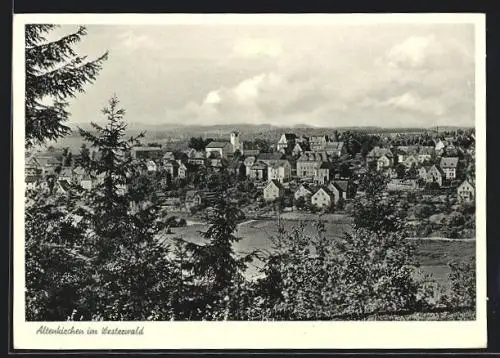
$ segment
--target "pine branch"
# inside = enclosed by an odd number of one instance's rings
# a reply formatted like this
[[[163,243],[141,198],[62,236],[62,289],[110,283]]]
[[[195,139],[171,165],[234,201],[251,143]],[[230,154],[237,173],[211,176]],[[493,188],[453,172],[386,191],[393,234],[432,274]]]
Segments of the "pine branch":
[[[27,45],[25,54],[27,67],[35,67],[47,69],[53,68],[62,62],[69,61],[77,56],[71,46],[80,41],[82,37],[87,35],[86,28],[82,26],[78,30],[77,32],[67,35],[56,41],[41,44],[31,45]]]

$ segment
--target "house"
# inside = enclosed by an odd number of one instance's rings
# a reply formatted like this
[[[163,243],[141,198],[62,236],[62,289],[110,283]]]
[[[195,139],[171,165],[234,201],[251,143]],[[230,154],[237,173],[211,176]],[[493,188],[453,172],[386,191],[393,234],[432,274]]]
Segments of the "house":
[[[339,184],[339,183],[334,181],[329,184],[327,188],[332,195],[333,203],[337,204],[340,199],[346,200],[347,198],[347,192],[344,187]]]
[[[187,191],[185,198],[185,206],[187,210],[191,210],[191,208],[195,207],[199,207],[202,203],[202,197],[198,192],[194,190],[189,190],[191,191]]]
[[[446,147],[447,143],[446,144],[443,140],[439,139],[439,140],[435,142],[435,146],[434,147],[436,152],[441,152]]]
[[[205,153],[192,149],[187,153],[188,157],[188,163],[194,165],[198,166],[202,166],[206,164],[206,157]]]
[[[267,178],[267,168],[268,168],[267,164],[261,161],[257,161],[250,167],[250,171],[249,175],[250,179],[257,180],[266,180]]]
[[[217,153],[219,158],[226,158],[230,155],[234,153],[233,150],[233,146],[231,142],[223,141],[211,141],[205,148],[206,156],[207,158],[211,157],[212,152],[213,153]]]
[[[418,173],[418,177],[424,180],[428,179],[427,178],[428,170],[432,167],[430,166],[421,166],[418,170],[417,175]]]
[[[330,192],[330,190],[324,187],[320,187],[311,197],[311,204],[317,207],[318,208],[327,208],[331,206],[335,199],[334,198],[334,194]]]
[[[29,190],[34,190],[37,186],[39,182],[39,177],[38,177],[34,175],[25,175],[25,181],[26,189]]]
[[[287,149],[288,148],[294,148],[294,147],[296,140],[296,135],[292,133],[286,133],[282,134],[277,144],[277,150],[284,153]]]
[[[291,177],[291,163],[287,160],[277,160],[269,163],[267,170],[268,177],[268,181],[275,180],[281,183],[288,181]]]
[[[163,156],[163,151],[161,147],[133,147],[131,150],[131,155],[133,159],[140,160],[161,160]]]
[[[175,155],[173,151],[166,151],[163,156],[162,159],[164,161],[175,160]],[[195,150],[191,148],[190,150],[196,151]],[[189,151],[187,152],[189,153]],[[189,154],[187,155],[189,156]]]
[[[261,153],[257,158],[257,160],[269,165],[274,162],[278,160],[280,160],[284,157],[283,153],[279,152],[274,152],[272,153]]]
[[[180,160],[177,161],[179,165],[177,169],[178,174],[178,178],[182,179],[186,178],[187,174],[187,168],[185,164]]]
[[[344,143],[345,142],[328,142],[326,145],[324,150],[326,151],[327,155],[335,157],[339,157],[345,154],[346,154],[346,149]]]
[[[155,172],[157,171],[157,167],[156,163],[152,160],[148,160],[146,164],[147,170],[149,172]]]
[[[451,180],[456,178],[457,169],[458,165],[458,157],[442,157],[440,163],[440,167],[444,173],[446,178],[447,179]]]
[[[313,180],[318,184],[323,184],[327,183],[330,179],[330,163],[326,162],[322,162],[320,166],[316,169]]]
[[[377,168],[378,166],[378,159],[382,157],[383,156],[384,156],[388,159],[383,159],[380,165],[382,165],[388,167],[392,167],[394,163],[394,156],[391,150],[387,148],[382,148],[378,146],[376,146],[368,153],[366,159],[367,165],[370,165],[372,163],[376,163]]]
[[[312,192],[309,187],[303,184],[298,187],[294,194],[294,197],[297,201],[299,198],[303,198],[308,199],[312,194]]]
[[[343,200],[344,199],[350,199],[354,197],[356,193],[356,188],[354,184],[354,183],[349,180],[335,179],[331,184],[333,184],[342,195]],[[330,189],[330,184],[329,186]]]
[[[431,160],[435,153],[435,151],[434,147],[430,146],[422,146],[419,148],[418,157],[418,161],[421,163],[423,163]]]
[[[327,135],[324,135],[320,136],[312,136],[309,138],[309,142],[310,150],[313,151],[324,151],[326,146],[329,139]]]
[[[435,182],[436,183],[441,187],[443,184],[443,180],[445,176],[444,172],[441,169],[441,168],[436,165],[432,165],[434,166],[431,166],[427,173],[426,183],[431,183]]]
[[[418,184],[416,179],[401,179],[393,178],[387,185],[387,191],[389,192],[408,191],[412,191],[418,189]]]
[[[405,167],[410,168],[413,166],[415,166],[419,163],[418,156],[413,154],[407,156],[406,157],[403,162],[402,162]]]
[[[328,158],[326,152],[322,152],[306,151],[301,155],[297,161],[296,167],[297,173],[296,172],[297,177],[302,178],[312,178],[316,175],[317,171],[324,162],[328,162]]]
[[[42,169],[40,164],[35,156],[31,156],[25,159],[25,175],[28,176],[37,176],[42,175]]]
[[[281,183],[280,183],[276,180],[272,180],[268,182],[268,184],[264,187],[263,192],[263,194],[264,200],[269,201],[273,201],[283,196],[284,194],[284,189]]]
[[[307,148],[306,144],[297,142],[293,148],[292,153],[295,156],[297,156],[301,154],[305,151],[307,150]]]
[[[465,180],[458,186],[457,191],[457,197],[459,202],[467,202],[469,203],[473,201],[475,196],[474,186],[467,180]]]
[[[392,167],[392,160],[385,154],[377,158],[376,165],[376,167],[379,171],[387,169]]]
[[[403,163],[407,157],[411,155],[415,155],[416,156],[418,152],[418,146],[412,145],[410,146],[396,146],[394,149],[394,157],[397,161],[399,163]]]
[[[243,163],[246,171],[245,174],[248,178],[250,175],[250,170],[252,166],[256,161],[256,157],[254,156],[248,156],[244,159]]]

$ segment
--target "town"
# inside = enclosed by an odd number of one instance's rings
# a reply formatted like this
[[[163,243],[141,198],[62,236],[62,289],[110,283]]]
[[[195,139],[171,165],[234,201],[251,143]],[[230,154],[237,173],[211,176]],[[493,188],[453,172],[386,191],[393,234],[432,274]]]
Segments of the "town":
[[[429,209],[429,204],[447,202],[473,206],[474,200],[474,177],[475,155],[473,130],[458,130],[454,132],[437,133],[429,130],[419,133],[361,134],[349,131],[343,132],[333,131],[329,134],[307,137],[299,133],[283,133],[273,144],[262,140],[246,141],[238,131],[233,131],[224,137],[213,139],[193,136],[184,150],[172,150],[166,145],[155,143],[134,147],[131,154],[134,161],[144,163],[145,175],[153,175],[157,183],[157,190],[163,206],[170,211],[200,216],[204,209],[209,208],[214,197],[209,181],[205,180],[210,173],[225,172],[231,180],[232,190],[238,193],[238,203],[247,217],[264,217],[277,208],[283,212],[294,211],[305,213],[327,213],[344,212],[354,197],[365,194],[360,181],[366,173],[373,171],[387,179],[383,195],[398,195],[402,198],[412,197],[415,205],[415,194],[419,194],[421,200],[414,216],[414,222],[421,226],[426,214],[439,214],[439,209]],[[57,149],[51,147],[45,150],[32,153],[26,159],[26,180],[27,190],[53,181],[57,192],[63,194],[69,190],[69,183],[77,184],[86,189],[92,189],[102,178],[92,176],[75,165],[80,153],[69,148]],[[449,236],[458,237],[460,233],[448,231]],[[425,228],[426,234],[430,234],[433,229]]]

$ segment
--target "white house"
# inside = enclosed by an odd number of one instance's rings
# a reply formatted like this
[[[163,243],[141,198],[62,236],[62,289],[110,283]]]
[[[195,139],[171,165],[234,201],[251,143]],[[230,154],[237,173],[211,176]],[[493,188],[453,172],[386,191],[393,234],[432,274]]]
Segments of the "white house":
[[[273,201],[283,196],[284,192],[284,189],[282,185],[276,180],[272,180],[264,187],[263,192],[263,196],[266,201]]]
[[[157,171],[157,167],[156,163],[152,160],[149,160],[146,164],[147,167],[147,171],[150,172],[155,172]]]
[[[474,200],[475,196],[474,187],[468,180],[465,180],[458,186],[457,191],[457,196],[459,201],[462,202],[471,202]]]
[[[216,153],[220,158],[226,158],[231,154],[233,153],[233,146],[230,142],[212,141],[205,147],[206,155],[207,159],[212,153]]]
[[[276,180],[281,183],[289,180],[291,176],[291,166],[288,160],[277,160],[277,161],[268,165],[267,171],[268,177],[268,181],[272,180]]]
[[[317,207],[318,208],[325,208],[330,207],[334,199],[334,196],[328,189],[324,188],[319,188],[311,197],[311,204]]]
[[[457,170],[458,164],[458,157],[442,157],[440,163],[440,167],[444,173],[446,178],[447,179],[455,179],[456,177]]]

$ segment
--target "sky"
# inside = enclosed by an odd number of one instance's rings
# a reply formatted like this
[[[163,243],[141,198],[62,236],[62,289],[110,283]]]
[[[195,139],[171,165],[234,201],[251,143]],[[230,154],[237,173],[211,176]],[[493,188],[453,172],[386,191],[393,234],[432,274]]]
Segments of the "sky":
[[[86,92],[70,102],[70,123],[83,123],[102,120],[101,110],[115,93],[127,113],[125,119],[130,122],[149,124],[175,124],[198,125],[251,123],[285,126],[303,125],[336,127],[349,126],[424,127],[453,125],[474,126],[474,25],[464,24],[274,25],[171,25],[87,25],[88,34],[75,47],[78,53],[92,59],[109,50],[109,57],[94,84],[88,86]],[[74,30],[75,26],[63,25],[51,34],[54,39]]]

